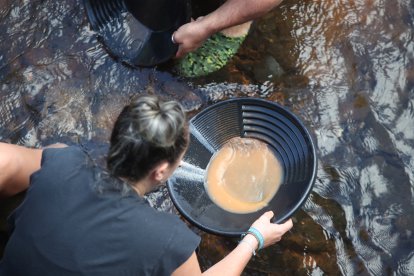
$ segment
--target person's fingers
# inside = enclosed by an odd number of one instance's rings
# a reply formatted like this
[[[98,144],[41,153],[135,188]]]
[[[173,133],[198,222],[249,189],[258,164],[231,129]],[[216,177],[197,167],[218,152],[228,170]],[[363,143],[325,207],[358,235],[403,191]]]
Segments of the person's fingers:
[[[171,38],[172,42],[173,43],[178,45],[179,46],[174,58],[180,58],[184,56],[185,54],[185,52],[181,43],[180,37],[177,31],[173,33]]]
[[[274,216],[274,212],[272,211],[267,211],[267,212],[263,214],[263,218],[264,217],[270,221]]]
[[[184,56],[185,54],[185,53],[180,45],[176,53],[175,58],[180,58]]]
[[[282,233],[286,233],[288,231],[293,227],[293,223],[291,219],[290,219],[285,222],[281,224],[277,224],[274,226],[278,227],[278,228]]]

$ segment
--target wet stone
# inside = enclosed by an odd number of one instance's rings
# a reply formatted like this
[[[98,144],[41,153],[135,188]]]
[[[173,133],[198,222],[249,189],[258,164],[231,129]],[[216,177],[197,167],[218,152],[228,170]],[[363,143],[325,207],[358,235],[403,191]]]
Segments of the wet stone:
[[[150,77],[148,84],[145,89],[145,93],[152,95],[158,95],[165,99],[177,100],[182,104],[186,112],[190,112],[198,109],[202,105],[203,101],[201,95],[193,88],[189,84],[182,82],[178,81],[167,74],[163,73],[159,73]]]
[[[275,58],[269,55],[267,55],[261,60],[255,64],[254,64],[252,69],[253,71],[254,77],[256,81],[262,83],[267,81],[270,80],[276,79],[283,75],[285,72],[278,62],[277,62]]]
[[[40,48],[34,48],[30,49],[27,51],[25,53],[22,57],[22,63],[28,65],[47,65],[53,63],[54,60],[52,54],[52,50],[48,49],[42,47]]]

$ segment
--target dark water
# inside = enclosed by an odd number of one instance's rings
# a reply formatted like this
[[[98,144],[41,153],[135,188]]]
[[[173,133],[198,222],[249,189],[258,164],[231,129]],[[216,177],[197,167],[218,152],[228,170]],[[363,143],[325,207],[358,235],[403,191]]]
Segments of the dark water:
[[[70,143],[105,142],[114,119],[130,97],[138,93],[153,93],[181,101],[192,116],[212,103],[229,98],[243,96],[260,97],[281,103],[299,115],[316,138],[319,158],[318,178],[314,190],[306,204],[294,217],[295,228],[278,244],[264,251],[248,264],[245,275],[414,275],[414,103],[414,50],[413,33],[414,3],[407,0],[364,0],[286,1],[276,10],[257,21],[239,53],[225,68],[205,78],[191,80],[181,79],[165,68],[145,69],[131,69],[110,58],[90,30],[81,1],[75,0],[52,1],[36,0],[0,0],[0,140],[30,146],[39,146],[58,141]],[[205,269],[234,248],[235,241],[204,234],[199,256],[202,265]],[[14,200],[10,204],[2,201],[1,212],[4,217]],[[2,218],[2,239],[6,239]]]

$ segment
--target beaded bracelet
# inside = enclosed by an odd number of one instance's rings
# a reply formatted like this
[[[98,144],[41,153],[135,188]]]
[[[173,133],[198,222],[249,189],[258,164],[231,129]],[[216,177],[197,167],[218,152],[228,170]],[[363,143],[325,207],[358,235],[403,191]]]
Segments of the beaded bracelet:
[[[248,234],[252,234],[257,240],[259,244],[258,249],[259,250],[263,248],[264,246],[264,239],[262,235],[256,228],[252,227],[250,227],[246,233],[244,235]]]

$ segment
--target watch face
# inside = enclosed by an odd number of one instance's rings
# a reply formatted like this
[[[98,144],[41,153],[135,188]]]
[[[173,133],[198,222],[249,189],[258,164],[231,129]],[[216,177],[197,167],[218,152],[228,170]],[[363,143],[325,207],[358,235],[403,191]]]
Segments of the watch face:
[[[92,28],[97,34],[99,40],[104,46],[108,53],[115,59],[134,67],[148,67],[163,63],[173,57],[178,50],[178,46],[171,41],[172,34],[182,25],[189,22],[191,9],[187,1],[179,0],[84,0],[84,4],[87,16]]]

